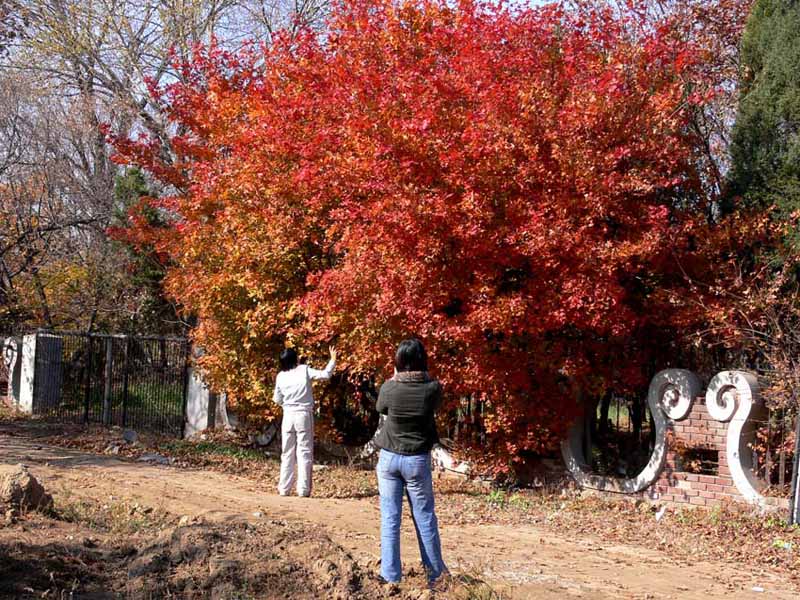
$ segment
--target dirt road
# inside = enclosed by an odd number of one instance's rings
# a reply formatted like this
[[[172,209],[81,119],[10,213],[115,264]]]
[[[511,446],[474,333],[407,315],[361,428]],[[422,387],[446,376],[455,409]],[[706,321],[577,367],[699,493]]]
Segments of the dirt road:
[[[449,527],[446,521],[442,523],[444,554],[453,572],[481,571],[492,583],[515,598],[631,598],[732,599],[749,598],[796,599],[799,592],[777,576],[726,563],[708,562],[701,555],[689,564],[682,564],[660,552],[636,546],[609,544],[597,538],[572,539],[546,528],[527,526],[467,526]],[[333,539],[365,562],[379,557],[379,515],[377,499],[345,500],[285,497],[276,495],[272,480],[258,486],[247,479],[211,472],[173,468],[39,445],[35,439],[0,432],[0,477],[16,463],[26,463],[53,493],[98,499],[125,498],[179,515],[202,516],[209,520],[238,520],[255,521],[266,517],[300,521],[325,527]],[[403,525],[403,555],[407,566],[419,562],[410,520],[406,518]]]

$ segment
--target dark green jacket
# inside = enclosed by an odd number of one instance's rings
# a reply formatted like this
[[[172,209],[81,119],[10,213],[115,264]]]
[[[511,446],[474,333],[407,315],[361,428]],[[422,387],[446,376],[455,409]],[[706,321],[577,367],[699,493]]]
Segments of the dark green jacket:
[[[442,388],[437,380],[421,381],[397,381],[391,378],[381,386],[376,408],[378,412],[387,416],[381,430],[375,440],[377,446],[391,452],[407,455],[425,454],[430,451],[433,445],[439,441],[434,416],[442,401]]]

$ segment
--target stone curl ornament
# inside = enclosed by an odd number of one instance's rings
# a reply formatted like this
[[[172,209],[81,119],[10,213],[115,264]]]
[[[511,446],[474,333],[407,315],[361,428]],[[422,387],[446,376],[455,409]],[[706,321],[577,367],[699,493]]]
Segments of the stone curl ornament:
[[[630,494],[638,492],[650,486],[658,477],[664,467],[666,456],[666,441],[667,419],[678,420],[684,419],[690,411],[693,401],[702,391],[700,381],[693,372],[682,369],[666,369],[656,374],[652,380],[648,392],[648,403],[655,427],[655,442],[653,451],[647,464],[637,476],[630,478],[620,478],[596,475],[591,472],[583,457],[582,445],[583,429],[583,421],[579,420],[571,429],[567,440],[562,443],[562,456],[569,471],[580,487]]]
[[[714,376],[709,383],[706,393],[706,406],[709,414],[715,421],[728,422],[725,453],[732,480],[740,493],[748,502],[761,506],[766,505],[766,500],[758,491],[759,483],[753,474],[752,455],[748,447],[755,437],[756,422],[753,417],[763,416],[755,412],[763,413],[763,405],[759,402],[760,388],[755,375],[741,371],[723,371]]]

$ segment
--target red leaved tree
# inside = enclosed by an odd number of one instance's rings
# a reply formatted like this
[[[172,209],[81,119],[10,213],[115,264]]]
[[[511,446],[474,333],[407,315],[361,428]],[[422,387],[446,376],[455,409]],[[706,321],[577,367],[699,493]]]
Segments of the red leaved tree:
[[[474,427],[485,432],[483,456],[501,461],[552,445],[579,411],[573,389],[641,388],[674,348],[675,331],[699,318],[697,309],[682,302],[684,276],[677,258],[694,253],[704,207],[697,135],[689,124],[713,92],[702,48],[688,39],[681,20],[637,10],[622,12],[591,5],[518,10],[477,2],[371,0],[336,3],[324,36],[308,33],[235,54],[202,47],[183,69],[183,82],[154,91],[179,132],[170,140],[178,161],[165,163],[156,139],[114,140],[121,161],[138,164],[177,189],[173,196],[151,201],[173,219],[171,228],[150,229],[134,212],[128,233],[159,248],[170,260],[168,291],[200,321],[193,335],[205,350],[204,365],[213,384],[224,389],[251,415],[272,415],[268,400],[277,352],[287,339],[308,355],[335,340],[351,384],[387,376],[396,342],[413,333],[426,342],[435,374],[443,381],[452,409],[467,394],[485,406]],[[687,261],[688,268],[705,268],[700,259]]]

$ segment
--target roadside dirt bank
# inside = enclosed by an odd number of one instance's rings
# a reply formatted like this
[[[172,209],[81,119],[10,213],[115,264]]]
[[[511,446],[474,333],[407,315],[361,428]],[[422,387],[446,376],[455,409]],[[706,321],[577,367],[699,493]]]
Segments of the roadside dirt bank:
[[[678,561],[661,552],[636,545],[612,544],[593,537],[571,538],[545,527],[488,525],[449,525],[446,519],[442,521],[443,548],[450,568],[456,573],[479,573],[498,589],[513,598],[666,598],[711,599],[766,598],[787,599],[799,597],[790,581],[775,574],[722,562],[706,561],[702,555],[691,561]],[[189,519],[197,517],[212,523],[242,523],[264,528],[270,520],[301,524],[303,529],[321,530],[366,569],[373,568],[379,552],[379,522],[377,498],[356,499],[282,498],[275,493],[273,480],[258,484],[241,477],[199,470],[179,469],[42,445],[36,440],[0,427],[0,477],[18,463],[26,463],[54,496],[113,502],[123,500]],[[403,554],[406,567],[415,566],[419,560],[410,519],[406,518],[403,527]]]

